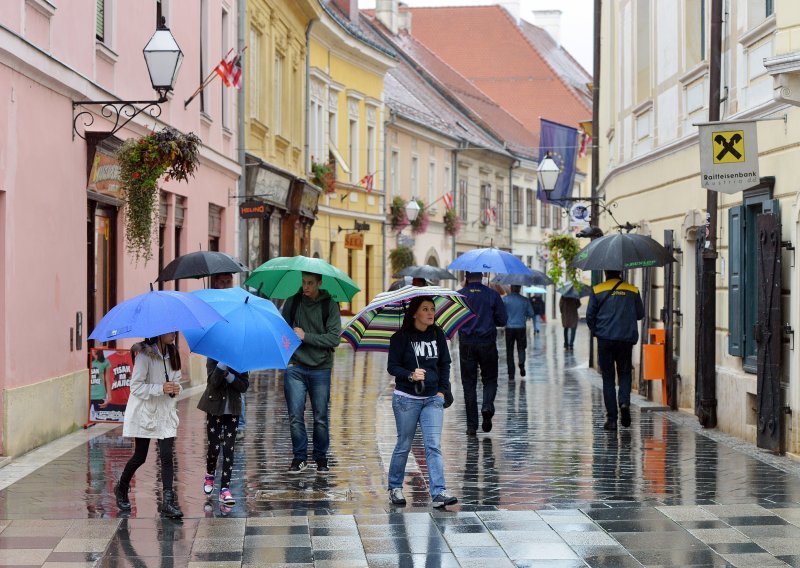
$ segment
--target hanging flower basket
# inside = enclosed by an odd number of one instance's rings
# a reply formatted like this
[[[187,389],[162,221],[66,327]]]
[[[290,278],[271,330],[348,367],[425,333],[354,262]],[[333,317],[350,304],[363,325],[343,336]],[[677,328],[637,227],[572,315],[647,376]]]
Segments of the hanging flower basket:
[[[429,222],[429,215],[425,209],[425,204],[421,199],[417,199],[416,201],[420,209],[418,216],[414,221],[410,223],[412,229],[412,233],[416,235],[422,234],[426,232]]]
[[[315,162],[312,157],[311,168],[313,176],[312,181],[321,188],[327,194],[335,192],[335,176],[332,165],[319,162]]]
[[[401,245],[390,251],[389,256],[392,272],[393,275],[408,267],[416,264],[413,250],[410,247]]]
[[[159,181],[163,175],[166,182],[172,179],[188,182],[189,176],[193,176],[197,166],[200,140],[194,133],[183,134],[172,128],[168,127],[160,131],[152,133],[139,139],[127,139],[117,153],[120,169],[120,177],[123,199],[125,203],[125,228],[127,249],[133,256],[136,262],[142,260],[146,263],[152,256],[152,239],[159,211]]]
[[[397,196],[393,200],[390,206],[390,226],[393,231],[400,232],[409,224],[405,211],[406,201],[401,197]]]
[[[547,271],[548,276],[553,280],[558,287],[571,283],[575,289],[580,290],[583,284],[578,276],[578,269],[569,266],[580,250],[580,246],[576,238],[569,234],[551,234],[545,242],[549,252],[549,267]]]
[[[449,236],[456,236],[461,228],[461,220],[456,213],[455,209],[451,208],[446,210],[443,217],[445,233]]]

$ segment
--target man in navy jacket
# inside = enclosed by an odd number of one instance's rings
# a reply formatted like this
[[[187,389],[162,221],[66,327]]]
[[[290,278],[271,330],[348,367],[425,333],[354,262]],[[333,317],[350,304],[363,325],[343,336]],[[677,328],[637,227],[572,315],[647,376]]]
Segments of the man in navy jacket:
[[[458,292],[465,296],[465,302],[476,316],[459,330],[459,357],[467,421],[467,435],[474,436],[477,431],[478,421],[477,398],[477,380],[479,367],[483,386],[483,397],[481,409],[483,432],[489,432],[492,428],[492,418],[495,412],[494,403],[497,389],[498,367],[498,353],[496,344],[497,326],[506,326],[507,314],[505,306],[499,294],[481,283],[482,273],[466,272],[466,285]]]
[[[638,323],[644,316],[644,307],[637,288],[623,280],[620,272],[606,270],[606,281],[593,287],[586,314],[587,324],[598,340],[598,361],[602,372],[604,401],[607,413],[604,429],[614,432],[617,428],[617,394],[615,388],[615,367],[619,378],[619,410],[622,426],[629,427],[631,423],[630,408],[630,396],[632,377],[632,348],[639,340]]]

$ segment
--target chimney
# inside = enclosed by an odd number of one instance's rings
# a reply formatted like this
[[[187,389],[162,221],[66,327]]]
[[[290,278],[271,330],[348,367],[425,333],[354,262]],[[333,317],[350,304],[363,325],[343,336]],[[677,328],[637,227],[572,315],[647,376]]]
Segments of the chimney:
[[[334,2],[337,6],[348,18],[351,22],[356,23],[358,22],[359,16],[358,0],[334,0]]]
[[[399,0],[376,0],[376,7],[375,11],[376,17],[393,35],[397,34],[399,27]]]
[[[514,20],[519,25],[521,15],[520,0],[502,0],[499,4],[505,9]]]
[[[398,27],[400,30],[404,30],[409,33],[411,32],[412,12],[408,9],[408,5],[403,2],[399,2],[398,15]]]
[[[533,12],[535,25],[547,31],[558,46],[561,46],[560,33],[560,27],[562,12],[559,10],[535,10]]]

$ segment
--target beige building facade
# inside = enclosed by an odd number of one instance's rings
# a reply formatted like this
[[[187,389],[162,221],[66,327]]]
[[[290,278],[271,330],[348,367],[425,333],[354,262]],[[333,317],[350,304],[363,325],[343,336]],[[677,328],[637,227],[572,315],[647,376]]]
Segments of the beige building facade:
[[[697,123],[708,120],[710,1],[663,2],[625,0],[604,4],[600,121],[600,191],[620,221],[638,225],[637,232],[649,234],[662,243],[666,230],[673,231],[676,249],[674,302],[676,313],[674,356],[677,360],[679,406],[690,413],[695,408],[696,252],[698,235],[704,231],[706,192],[701,186]],[[754,251],[757,237],[755,221],[759,213],[776,212],[782,225],[781,241],[797,244],[800,233],[800,201],[795,166],[800,156],[800,113],[796,107],[800,72],[800,4],[790,1],[753,0],[728,3],[723,25],[721,121],[756,119],[762,186],[730,195],[719,194],[716,277],[716,388],[718,429],[755,443],[758,424],[758,358],[752,324],[758,296]],[[800,408],[800,351],[793,346],[800,326],[799,273],[790,247],[783,247],[780,257],[783,286],[780,300],[785,328],[769,330],[786,341],[781,348],[781,403],[790,409]],[[663,270],[654,270],[649,312],[655,327],[660,326],[660,311],[664,303]],[[785,451],[800,452],[797,412],[785,415]],[[643,284],[642,271],[634,271],[632,281]]]

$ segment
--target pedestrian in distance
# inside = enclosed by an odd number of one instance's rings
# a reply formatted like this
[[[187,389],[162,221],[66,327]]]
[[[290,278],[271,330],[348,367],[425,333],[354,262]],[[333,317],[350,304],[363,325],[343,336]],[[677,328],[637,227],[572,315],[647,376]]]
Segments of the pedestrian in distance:
[[[395,379],[395,389],[391,400],[397,429],[397,440],[390,463],[388,481],[389,498],[393,505],[404,506],[406,502],[402,489],[407,459],[418,424],[421,428],[425,451],[433,507],[440,508],[457,503],[457,499],[446,490],[444,475],[444,462],[441,450],[441,436],[445,409],[453,403],[449,377],[451,360],[445,334],[434,322],[436,310],[432,296],[419,296],[411,299],[400,330],[393,334],[390,340],[387,370]]]
[[[282,309],[282,314],[302,342],[291,358],[284,379],[284,392],[288,410],[293,451],[293,457],[288,473],[299,474],[308,467],[308,439],[304,417],[306,396],[310,399],[313,416],[313,458],[316,463],[318,473],[329,472],[328,456],[329,444],[329,405],[333,354],[340,341],[341,321],[339,306],[327,291],[320,288],[322,276],[318,274],[303,272],[301,290],[286,301]]]
[[[210,276],[210,287],[213,289],[228,289],[234,287],[234,277],[233,273],[221,273]],[[246,423],[246,400],[245,393],[241,392],[241,411],[238,420],[238,426],[236,430],[236,439],[239,440],[243,439],[245,435]]]
[[[564,332],[564,350],[574,350],[574,342],[579,319],[578,311],[580,306],[580,298],[562,296],[559,301],[559,306],[562,324]]]
[[[217,465],[221,449],[223,460],[219,496],[220,503],[229,507],[235,505],[235,499],[229,489],[234,461],[234,453],[238,423],[241,411],[242,397],[249,387],[249,377],[247,373],[240,373],[209,357],[207,361],[207,386],[196,407],[207,413],[206,423],[207,435],[207,462],[203,488],[205,495],[211,495],[213,492]]]
[[[631,423],[630,406],[630,396],[632,377],[632,351],[639,338],[637,322],[644,318],[644,307],[637,288],[623,280],[621,272],[612,270],[605,270],[606,280],[594,286],[591,293],[587,310],[587,325],[598,340],[598,361],[601,369],[603,384],[603,395],[607,416],[603,429],[616,432],[618,413],[622,427],[629,427]],[[619,381],[619,393],[618,398],[615,386],[617,374]]]
[[[181,361],[176,345],[177,331],[144,340],[138,347],[131,379],[130,394],[124,416],[123,437],[134,438],[134,453],[127,463],[114,491],[118,507],[123,511],[130,511],[129,488],[135,472],[146,461],[151,440],[156,438],[160,456],[163,497],[160,509],[162,516],[170,518],[181,518],[183,514],[178,504],[173,487],[174,477],[174,443],[179,423],[175,398],[182,390],[179,382],[181,378]]]
[[[492,428],[492,418],[495,412],[494,401],[496,396],[498,371],[497,327],[507,325],[507,315],[505,306],[498,292],[484,285],[481,272],[466,272],[466,285],[459,291],[464,297],[464,301],[476,317],[466,323],[459,331],[459,353],[462,385],[464,390],[464,400],[466,409],[467,435],[472,436],[476,435],[478,423],[477,382],[479,368],[483,389],[481,412],[483,420],[481,425],[483,432],[490,432]]]
[[[527,341],[527,334],[526,325],[528,319],[533,319],[534,313],[532,303],[520,294],[521,286],[517,285],[511,285],[511,292],[502,298],[507,314],[507,321],[505,331],[506,352],[509,381],[515,380],[515,370],[514,349],[515,343],[518,353],[520,375],[524,378],[526,374],[525,370]]]
[[[530,299],[534,314],[534,333],[539,335],[541,328],[541,322],[545,321],[546,306],[543,298],[541,294],[536,294]]]

